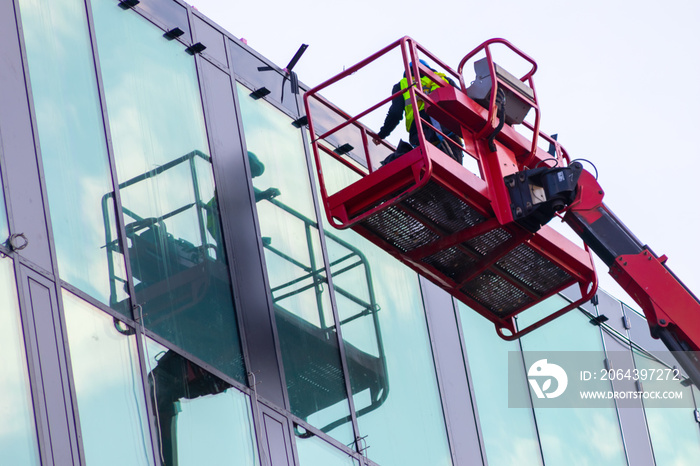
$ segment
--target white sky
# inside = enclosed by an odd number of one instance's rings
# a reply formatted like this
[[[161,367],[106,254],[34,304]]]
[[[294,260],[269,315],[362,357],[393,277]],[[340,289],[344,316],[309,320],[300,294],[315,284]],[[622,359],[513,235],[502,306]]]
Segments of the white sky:
[[[504,37],[535,59],[539,67],[534,79],[542,112],[542,129],[547,133],[559,133],[559,139],[573,158],[588,158],[598,167],[600,183],[606,192],[606,203],[637,236],[657,253],[669,255],[669,265],[694,293],[700,296],[700,251],[698,243],[697,172],[700,150],[693,142],[700,131],[695,113],[700,109],[700,87],[696,84],[700,75],[700,4],[697,0],[639,1],[595,0],[568,2],[549,0],[431,2],[410,0],[398,2],[355,0],[343,2],[304,0],[293,1],[231,2],[219,0],[195,0],[194,7],[235,36],[246,38],[250,46],[283,68],[303,42],[310,46],[295,69],[301,81],[313,87],[399,38],[408,34],[455,69],[463,56],[487,38]],[[601,286],[625,302],[632,302],[600,266]],[[332,98],[341,108],[351,105],[353,95]]]

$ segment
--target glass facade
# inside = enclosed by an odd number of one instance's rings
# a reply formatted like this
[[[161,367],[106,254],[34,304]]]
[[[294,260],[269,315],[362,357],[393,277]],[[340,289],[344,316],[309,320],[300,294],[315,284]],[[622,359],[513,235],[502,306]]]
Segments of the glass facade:
[[[579,408],[536,408],[535,412],[545,464],[574,464],[578,461],[591,464],[608,465],[623,465],[627,463],[619,422],[614,400],[608,400],[606,408],[583,407]],[[576,351],[583,352],[594,351],[603,352],[602,338],[598,328],[589,324],[579,312],[570,312],[534,332],[521,338],[523,351],[550,351]],[[517,325],[524,326],[563,307],[566,303],[564,298],[556,296],[541,303],[523,315]],[[536,361],[524,357],[525,367],[529,367]],[[561,429],[565,425],[580,426],[572,429]],[[594,449],[590,448],[591,442],[598,446]],[[600,368],[604,367],[600,360]]]
[[[508,408],[508,389],[516,387],[522,391],[528,391],[525,368],[517,379],[508,372],[508,351],[520,351],[520,346],[517,341],[509,342],[500,339],[496,334],[493,324],[462,303],[458,303],[459,314],[464,332],[464,350],[471,373],[479,414],[488,464],[493,466],[518,464],[527,465],[543,465],[536,425],[532,408]],[[512,448],[504,448],[503,445],[512,445]]]
[[[649,406],[645,403],[644,410],[649,426],[649,434],[653,446],[654,458],[657,466],[684,464],[690,464],[697,461],[700,456],[700,433],[697,420],[689,415],[689,410],[685,408],[669,408]],[[697,398],[697,390],[693,395],[693,387],[684,386],[679,382],[675,382],[661,381],[652,379],[643,382],[643,391],[667,390],[672,387],[674,391],[682,393],[683,397],[687,399]],[[635,367],[640,370],[655,371],[667,371],[668,366],[645,355],[638,352],[633,352]]]
[[[341,326],[359,429],[368,458],[381,464],[418,465],[428,463],[436,465],[450,465],[451,461],[434,365],[418,278],[416,274],[355,233],[345,230],[334,230],[326,224],[326,242]],[[328,163],[324,161],[324,175],[329,179],[329,183],[338,185],[356,174],[338,164]],[[396,449],[391,446],[407,440],[411,443],[426,445],[420,450]]]
[[[85,5],[82,0],[22,0],[20,2],[39,139],[50,209],[57,260],[61,278],[104,303],[114,305],[126,299],[124,259],[115,243],[113,191],[102,115]]]
[[[299,462],[300,466],[358,466],[359,462],[348,455],[338,450],[316,437],[309,437],[311,438],[299,439],[296,440],[296,446],[299,458]]]
[[[250,401],[247,396],[183,357],[147,338],[144,343],[146,348],[150,402],[156,411],[159,453],[164,465],[196,465],[200,464],[235,465],[242,464],[254,466],[259,464],[252,421]]]
[[[579,309],[514,342],[500,340],[491,323],[438,289],[422,288],[417,275],[356,232],[331,228],[322,214],[302,111],[296,81],[184,3],[167,0],[135,2],[112,0],[16,0],[17,32],[27,56],[9,63],[28,77],[27,107],[33,115],[30,145],[37,148],[39,185],[31,198],[48,204],[46,218],[31,219],[49,232],[50,267],[37,265],[19,250],[0,252],[0,345],[6,353],[0,384],[0,464],[62,464],[71,457],[74,465],[141,465],[160,466],[212,464],[289,466],[556,465],[694,464],[700,456],[697,412],[689,408],[623,407],[611,399],[594,408],[545,409],[534,403],[527,371],[533,351],[610,352],[610,327],[593,326]],[[656,349],[643,317],[633,312],[633,322],[647,337],[618,331],[616,346],[636,368],[663,368],[640,348]],[[356,173],[323,154],[321,168],[332,192],[358,178]],[[0,189],[0,242],[10,235],[9,223],[26,213],[5,209],[4,197],[18,189],[13,177],[7,191]],[[556,295],[517,319],[520,327],[566,303]],[[509,408],[508,389],[526,394],[529,407]],[[620,314],[620,302],[601,302],[595,313]],[[678,389],[699,404],[698,389],[679,385]],[[509,372],[509,353],[523,360],[514,373]],[[28,155],[0,151],[1,168],[9,158]]]
[[[86,460],[87,464],[116,465],[153,465],[153,456],[149,431],[145,394],[141,386],[141,378],[136,338],[133,329],[74,295],[64,290],[62,294],[72,363],[72,368]],[[114,448],[114,438],[119,438],[119,448]]]
[[[294,127],[291,119],[264,101],[251,99],[249,89],[239,84],[238,89],[252,179],[266,262],[291,408],[294,414],[349,444],[353,442],[354,436],[350,419],[350,411],[340,357],[336,325],[331,306],[326,276],[301,130]]]
[[[163,38],[163,32],[138,15],[124,13],[115,2],[104,0],[92,2],[98,46],[123,211],[138,317],[142,316],[146,327],[239,381],[246,380],[224,247],[222,243],[219,212],[194,58],[185,52],[181,43]]]

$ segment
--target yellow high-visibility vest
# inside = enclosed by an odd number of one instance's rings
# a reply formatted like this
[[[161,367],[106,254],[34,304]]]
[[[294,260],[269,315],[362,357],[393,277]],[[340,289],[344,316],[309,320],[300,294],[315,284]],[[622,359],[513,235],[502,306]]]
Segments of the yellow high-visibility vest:
[[[405,116],[406,130],[410,132],[410,128],[414,121],[414,111],[411,104],[410,97],[410,92],[407,91],[403,93],[405,108]],[[427,76],[421,76],[421,88],[424,93],[429,94],[441,86],[433,81]],[[400,86],[402,90],[408,89],[408,81],[405,76],[400,82]],[[425,107],[424,102],[419,98],[417,98],[418,108],[419,113]],[[446,82],[448,82],[444,73],[434,72]]]

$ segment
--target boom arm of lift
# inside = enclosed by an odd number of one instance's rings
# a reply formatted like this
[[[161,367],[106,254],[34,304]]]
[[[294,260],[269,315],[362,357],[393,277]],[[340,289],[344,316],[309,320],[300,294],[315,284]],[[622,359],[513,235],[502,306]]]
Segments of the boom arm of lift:
[[[510,194],[514,219],[528,230],[535,231],[553,217],[555,213],[566,206],[564,220],[609,268],[609,273],[641,308],[645,314],[653,337],[660,339],[674,355],[696,386],[700,386],[700,302],[673,273],[665,264],[666,256],[659,257],[647,246],[640,242],[603,202],[604,192],[593,175],[583,169],[580,163],[574,162],[567,167],[543,168],[521,171],[504,179]]]

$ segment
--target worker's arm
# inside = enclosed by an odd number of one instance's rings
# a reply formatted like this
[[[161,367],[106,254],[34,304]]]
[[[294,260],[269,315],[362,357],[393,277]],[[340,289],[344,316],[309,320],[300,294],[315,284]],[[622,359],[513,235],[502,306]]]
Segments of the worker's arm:
[[[403,118],[404,104],[403,94],[399,94],[392,100],[391,105],[388,111],[383,125],[374,141],[375,144],[379,144],[381,140],[389,136],[394,129],[396,128]],[[392,89],[392,95],[397,93],[401,90],[399,83],[396,83]]]

